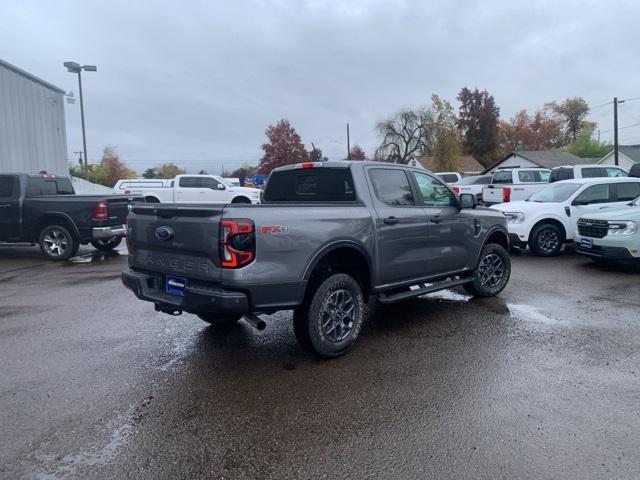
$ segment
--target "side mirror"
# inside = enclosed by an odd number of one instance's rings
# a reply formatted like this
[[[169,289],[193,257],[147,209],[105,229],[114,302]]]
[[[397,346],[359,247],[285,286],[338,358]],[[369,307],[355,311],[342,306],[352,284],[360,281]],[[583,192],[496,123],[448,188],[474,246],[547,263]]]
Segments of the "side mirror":
[[[218,183],[217,185],[217,189],[220,190],[225,190],[225,185],[221,184],[223,183]]]
[[[588,205],[589,203],[589,202],[582,200],[574,200],[571,205],[574,206],[579,206]]]
[[[477,205],[477,199],[475,195],[466,193],[464,193],[459,196],[461,210],[462,209],[475,209]]]

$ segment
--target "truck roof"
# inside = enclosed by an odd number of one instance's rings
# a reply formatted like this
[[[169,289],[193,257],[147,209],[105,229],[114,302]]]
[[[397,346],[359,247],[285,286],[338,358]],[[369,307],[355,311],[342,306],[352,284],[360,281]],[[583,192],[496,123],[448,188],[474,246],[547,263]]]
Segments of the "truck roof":
[[[329,160],[331,161],[313,162],[304,162],[282,166],[275,169],[273,171],[279,171],[290,170],[300,168],[315,168],[319,167],[336,168],[348,168],[351,166],[361,165],[365,166],[370,165],[398,168],[410,168],[418,170],[425,170],[420,168],[405,164],[399,164],[387,162],[370,160],[360,161],[362,160]]]

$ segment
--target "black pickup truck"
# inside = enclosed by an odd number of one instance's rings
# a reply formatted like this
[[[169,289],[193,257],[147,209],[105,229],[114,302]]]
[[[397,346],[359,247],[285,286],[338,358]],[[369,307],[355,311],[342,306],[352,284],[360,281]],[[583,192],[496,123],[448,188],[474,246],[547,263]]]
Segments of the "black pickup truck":
[[[80,245],[90,243],[96,248],[102,250],[111,250],[119,245],[126,231],[124,226],[130,203],[135,200],[144,201],[144,199],[119,195],[76,195],[69,178],[47,174],[30,175],[26,174],[0,174],[0,243],[38,243],[43,254],[48,258],[54,260],[64,260],[76,255]]]

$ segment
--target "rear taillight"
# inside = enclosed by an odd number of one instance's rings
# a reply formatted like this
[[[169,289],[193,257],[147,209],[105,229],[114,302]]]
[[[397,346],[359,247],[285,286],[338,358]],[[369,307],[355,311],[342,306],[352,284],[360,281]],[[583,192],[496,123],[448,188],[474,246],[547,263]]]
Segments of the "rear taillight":
[[[455,193],[458,194],[460,193],[460,188],[456,186],[453,186],[452,188]]]
[[[107,220],[109,218],[107,202],[105,201],[99,201],[95,204],[92,215],[92,219],[96,221]]]
[[[223,219],[220,223],[220,254],[221,266],[224,268],[240,268],[252,262],[255,257],[255,230],[253,221],[246,219]]]
[[[511,190],[511,188],[509,187],[503,187],[502,192],[502,201],[505,202],[510,202]]]

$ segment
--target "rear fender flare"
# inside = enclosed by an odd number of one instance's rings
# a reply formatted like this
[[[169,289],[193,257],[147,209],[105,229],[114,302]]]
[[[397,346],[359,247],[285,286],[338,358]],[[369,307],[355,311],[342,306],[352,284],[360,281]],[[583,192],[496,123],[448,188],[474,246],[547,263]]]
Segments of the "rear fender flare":
[[[78,227],[69,215],[63,212],[47,212],[36,219],[33,229],[33,237],[36,242],[40,233],[45,226],[51,225],[61,221],[71,226],[72,231],[71,233],[76,236],[77,239],[80,240],[80,233]]]
[[[336,240],[322,246],[314,253],[305,270],[302,278],[301,287],[298,293],[298,301],[302,303],[305,293],[307,284],[312,273],[321,260],[323,259],[332,252],[342,248],[350,248],[356,250],[364,256],[368,266],[370,279],[373,281],[373,271],[371,259],[364,246],[359,243],[349,239],[344,239],[340,240]]]

